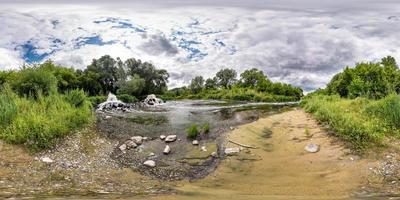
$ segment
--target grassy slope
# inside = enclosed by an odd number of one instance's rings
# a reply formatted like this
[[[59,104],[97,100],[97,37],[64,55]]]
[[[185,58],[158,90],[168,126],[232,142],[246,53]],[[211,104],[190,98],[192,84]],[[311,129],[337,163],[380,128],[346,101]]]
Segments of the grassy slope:
[[[306,111],[313,114],[318,120],[327,124],[332,128],[339,137],[352,146],[355,150],[362,151],[371,146],[382,145],[385,138],[399,135],[400,103],[400,96],[396,95],[391,95],[383,99],[376,101],[359,98],[353,100],[347,99],[342,99],[337,96],[333,96],[315,95],[304,99],[302,105]]]

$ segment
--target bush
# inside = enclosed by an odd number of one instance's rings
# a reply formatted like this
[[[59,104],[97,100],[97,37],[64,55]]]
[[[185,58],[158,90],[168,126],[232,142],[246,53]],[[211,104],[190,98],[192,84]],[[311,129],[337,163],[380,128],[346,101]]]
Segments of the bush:
[[[18,144],[25,144],[33,150],[39,150],[52,147],[57,140],[74,131],[81,128],[86,124],[92,121],[93,117],[91,106],[86,100],[80,107],[76,107],[66,100],[67,98],[63,95],[55,94],[45,97],[40,97],[37,99],[23,98],[25,97],[15,99],[15,103],[18,107],[18,111],[12,122],[0,130],[0,138],[9,143]]]
[[[105,96],[90,96],[89,98],[88,96],[88,101],[93,105],[91,106],[95,107],[99,104],[106,101],[107,99],[107,97]]]
[[[3,92],[4,93],[0,94],[0,127],[3,126],[5,126],[9,124],[13,121],[17,114],[18,110],[17,106],[15,103],[15,97],[11,96],[12,95],[7,95],[7,93]]]
[[[209,123],[205,123],[202,128],[203,132],[203,133],[208,134],[210,131],[210,124]]]
[[[398,95],[390,95],[378,101],[376,101],[367,106],[364,111],[367,115],[371,115],[382,119],[390,126],[394,128],[400,128],[400,96]]]
[[[199,133],[198,129],[196,124],[194,124],[189,128],[187,130],[187,137],[191,139],[196,139]]]
[[[117,98],[123,102],[126,103],[133,103],[138,101],[138,99],[134,96],[132,96],[127,94],[123,94],[121,95],[117,95]]]
[[[80,107],[83,106],[87,98],[86,95],[83,90],[82,90],[74,89],[76,90],[72,90],[66,93],[65,97],[66,101],[70,103],[72,105],[76,107]]]
[[[31,96],[37,98],[42,94],[46,96],[51,94],[57,92],[57,80],[55,76],[50,72],[46,70],[38,68],[26,68],[28,69],[21,70],[16,77],[17,78],[10,83],[12,87],[19,95],[24,96]]]

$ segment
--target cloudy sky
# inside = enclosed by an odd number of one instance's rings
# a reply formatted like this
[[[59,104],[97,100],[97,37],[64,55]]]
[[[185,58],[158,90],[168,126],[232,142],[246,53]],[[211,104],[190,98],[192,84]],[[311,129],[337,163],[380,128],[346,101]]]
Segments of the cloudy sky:
[[[332,76],[347,65],[351,66],[360,61],[376,61],[389,54],[400,60],[400,2],[396,0],[267,0],[204,0],[200,1],[180,0],[127,1],[121,0],[88,0],[0,0],[0,69],[4,70],[17,68],[24,63],[35,63],[50,59],[61,65],[82,69],[94,59],[106,54],[124,59],[133,57],[154,63],[157,67],[167,69],[171,75],[170,88],[187,84],[195,75],[212,76],[221,68],[235,68],[238,72],[255,67],[262,69],[273,81],[281,81],[299,86],[308,91],[325,86]]]

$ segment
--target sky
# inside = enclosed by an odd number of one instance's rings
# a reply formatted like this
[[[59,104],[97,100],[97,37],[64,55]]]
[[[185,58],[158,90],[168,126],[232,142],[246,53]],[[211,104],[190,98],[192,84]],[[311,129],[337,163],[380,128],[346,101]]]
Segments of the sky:
[[[18,69],[24,63],[39,63],[49,59],[60,65],[81,69],[85,68],[94,58],[109,55],[123,59],[134,58],[153,63],[156,67],[166,69],[170,74],[169,86],[173,88],[188,84],[193,77],[200,75],[206,78],[214,76],[216,72],[223,68],[232,68],[239,72],[255,67],[261,69],[272,81],[280,81],[301,87],[307,92],[323,87],[333,76],[347,66],[363,61],[378,61],[385,56],[390,55],[400,60],[400,3],[395,0],[279,0],[204,0],[200,1],[180,0],[152,0],[142,1],[112,0],[87,0],[0,0],[0,70]]]

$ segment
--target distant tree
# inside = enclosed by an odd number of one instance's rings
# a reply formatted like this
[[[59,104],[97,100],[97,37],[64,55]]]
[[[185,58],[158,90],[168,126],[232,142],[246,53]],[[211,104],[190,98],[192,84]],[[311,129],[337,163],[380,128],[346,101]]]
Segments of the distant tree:
[[[145,79],[142,78],[138,75],[134,75],[131,79],[124,81],[126,80],[120,80],[117,84],[119,89],[117,90],[117,94],[126,94],[134,96],[138,96],[142,94],[142,92],[145,87]]]
[[[92,63],[89,65],[85,71],[88,72],[96,73],[100,76],[99,79],[103,94],[108,94],[106,93],[111,92],[115,93],[116,89],[115,84],[118,80],[117,79],[117,61],[110,56],[109,55],[105,55],[98,59],[93,59]]]
[[[253,68],[249,70],[246,70],[240,75],[241,79],[241,85],[244,87],[256,87],[258,83],[259,83],[265,79],[266,79],[266,77],[262,71],[255,68]]]
[[[210,78],[206,79],[205,84],[205,88],[208,89],[216,89],[217,87],[217,79],[215,76],[214,78]]]
[[[222,69],[218,72],[217,72],[216,76],[218,83],[219,86],[227,88],[230,88],[236,81],[237,72],[235,70],[226,68],[224,69]]]
[[[102,94],[101,75],[102,74],[91,71],[85,71],[85,72],[78,75],[79,87],[81,88],[91,96],[101,95]]]
[[[196,77],[192,79],[189,87],[191,91],[191,92],[195,94],[200,92],[204,87],[204,78],[201,76],[196,76]]]

